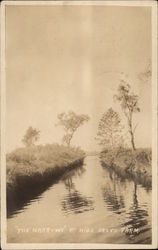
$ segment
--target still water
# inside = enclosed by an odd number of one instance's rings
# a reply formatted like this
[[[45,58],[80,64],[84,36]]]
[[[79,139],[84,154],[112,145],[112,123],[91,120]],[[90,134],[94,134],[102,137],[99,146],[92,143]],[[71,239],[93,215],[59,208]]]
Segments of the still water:
[[[147,189],[141,185],[131,180],[125,180],[121,179],[113,172],[101,166],[99,157],[95,156],[87,156],[84,161],[84,165],[68,172],[63,176],[61,180],[55,183],[39,196],[31,200],[21,209],[17,211],[8,219],[7,228],[8,242],[11,243],[97,243],[102,243],[147,244],[151,244],[151,189]]]

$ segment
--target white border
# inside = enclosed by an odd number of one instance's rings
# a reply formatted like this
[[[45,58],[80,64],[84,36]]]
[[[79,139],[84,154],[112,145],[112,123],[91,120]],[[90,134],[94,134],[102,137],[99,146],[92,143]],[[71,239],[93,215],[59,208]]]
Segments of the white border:
[[[156,3],[156,1],[152,0],[137,0],[139,1],[131,0],[123,0],[125,1],[113,0],[109,1],[103,0],[99,1],[95,0],[90,1],[71,0],[67,1],[68,0],[63,1],[59,0],[49,1],[30,1],[28,0],[24,1],[20,1],[16,0],[14,1],[4,1],[3,0],[2,5],[82,5],[105,6],[103,5],[110,6],[145,6],[150,7],[157,6]]]
[[[157,182],[158,180],[157,176],[158,178],[157,151],[157,141],[158,137],[157,130],[158,129],[157,124],[157,114],[158,110],[157,91],[158,84],[157,79],[158,79],[157,70],[157,20],[158,22],[157,17],[158,12],[156,6],[154,9],[152,6],[152,162],[152,212],[152,238],[153,242],[156,246],[157,249],[158,247],[158,236],[157,238],[158,232],[158,224],[157,226],[158,220],[158,199],[157,201],[158,195],[158,186]]]
[[[1,141],[1,165],[0,163],[1,169],[1,243],[2,245],[1,246],[5,245],[6,239],[6,193],[6,169],[5,167],[3,168],[2,166],[6,166],[5,147],[5,115],[6,105],[5,107],[6,102],[5,97],[6,97],[5,92],[6,94],[5,86],[6,88],[5,81],[5,6],[3,3],[1,6],[1,52],[1,89],[0,93],[1,99],[1,114],[0,112],[1,117],[0,122],[1,120],[1,127],[0,125],[1,131],[0,137]],[[4,35],[4,36],[2,35],[3,33]]]
[[[2,249],[139,249],[155,249],[158,247],[157,236],[157,175],[157,2],[155,1],[5,1],[1,3],[1,66],[1,167],[1,195],[2,199],[1,210],[1,245]],[[84,244],[86,243],[78,244],[79,243],[71,244],[66,244],[62,243],[54,244],[47,244],[43,243],[37,244],[20,244],[22,243],[15,244],[7,243],[6,238],[6,173],[5,168],[6,164],[5,153],[5,111],[6,107],[5,102],[5,65],[6,67],[5,60],[5,6],[8,5],[79,5],[120,6],[145,6],[152,7],[152,160],[152,182],[153,186],[152,191],[152,236],[153,240],[151,245],[139,244]]]

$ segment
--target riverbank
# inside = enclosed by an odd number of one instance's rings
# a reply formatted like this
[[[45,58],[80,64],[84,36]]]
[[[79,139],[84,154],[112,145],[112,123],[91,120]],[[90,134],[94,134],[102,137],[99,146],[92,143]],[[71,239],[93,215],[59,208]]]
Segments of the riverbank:
[[[82,164],[85,156],[85,154],[82,150],[78,148],[66,147],[61,145],[55,144],[48,144],[43,146],[41,145],[28,148],[20,148],[15,150],[11,153],[7,155],[7,206],[8,214],[13,210],[22,205],[25,201],[42,192],[49,187],[49,185],[59,179],[66,171],[76,167]]]
[[[16,210],[12,217],[7,219],[7,242],[10,243],[50,243],[87,243],[109,243],[115,241],[116,244],[151,244],[151,216],[152,206],[151,202],[152,194],[151,190],[147,191],[142,185],[137,185],[129,180],[120,181],[114,173],[110,174],[111,170],[104,168],[100,165],[100,160],[98,156],[87,156],[84,161],[84,165],[66,172],[59,181],[47,188],[44,193],[31,200],[24,206],[20,210]],[[70,233],[70,228],[74,228],[74,231]],[[113,232],[111,234],[111,228]]]
[[[117,149],[113,150],[105,150],[101,152],[100,157],[101,163],[103,167],[107,167],[113,169],[116,173],[118,175],[122,178],[134,179],[135,180],[139,183],[148,188],[150,188],[152,183],[152,154],[151,149],[138,149],[134,151],[130,149]]]

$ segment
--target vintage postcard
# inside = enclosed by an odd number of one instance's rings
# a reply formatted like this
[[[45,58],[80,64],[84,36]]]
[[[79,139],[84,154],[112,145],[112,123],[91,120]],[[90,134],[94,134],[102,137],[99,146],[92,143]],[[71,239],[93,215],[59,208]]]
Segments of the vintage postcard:
[[[156,249],[157,245],[157,5],[156,1],[3,1],[1,5],[1,245],[2,249]]]

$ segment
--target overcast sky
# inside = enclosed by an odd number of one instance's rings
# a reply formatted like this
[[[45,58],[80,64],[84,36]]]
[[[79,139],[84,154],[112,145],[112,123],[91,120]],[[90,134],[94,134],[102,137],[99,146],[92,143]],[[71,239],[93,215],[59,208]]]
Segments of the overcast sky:
[[[110,107],[117,110],[125,123],[124,117],[118,103],[114,103],[113,96],[117,91],[118,84],[121,78],[126,78],[132,86],[133,91],[139,95],[139,104],[141,112],[135,115],[134,123],[138,123],[136,134],[136,147],[146,147],[151,146],[151,82],[142,82],[137,75],[145,70],[151,58],[151,7],[87,6],[7,6],[6,11],[6,74],[7,96],[7,150],[9,151],[17,147],[22,146],[21,140],[28,126],[32,126],[40,130],[41,134],[39,143],[49,143],[60,142],[63,135],[63,130],[55,126],[57,114],[64,111],[72,110],[78,113],[84,113],[89,115],[91,119],[88,123],[79,128],[72,142],[76,146],[78,145],[87,150],[94,150],[98,148],[95,138],[99,120],[104,112]]]

